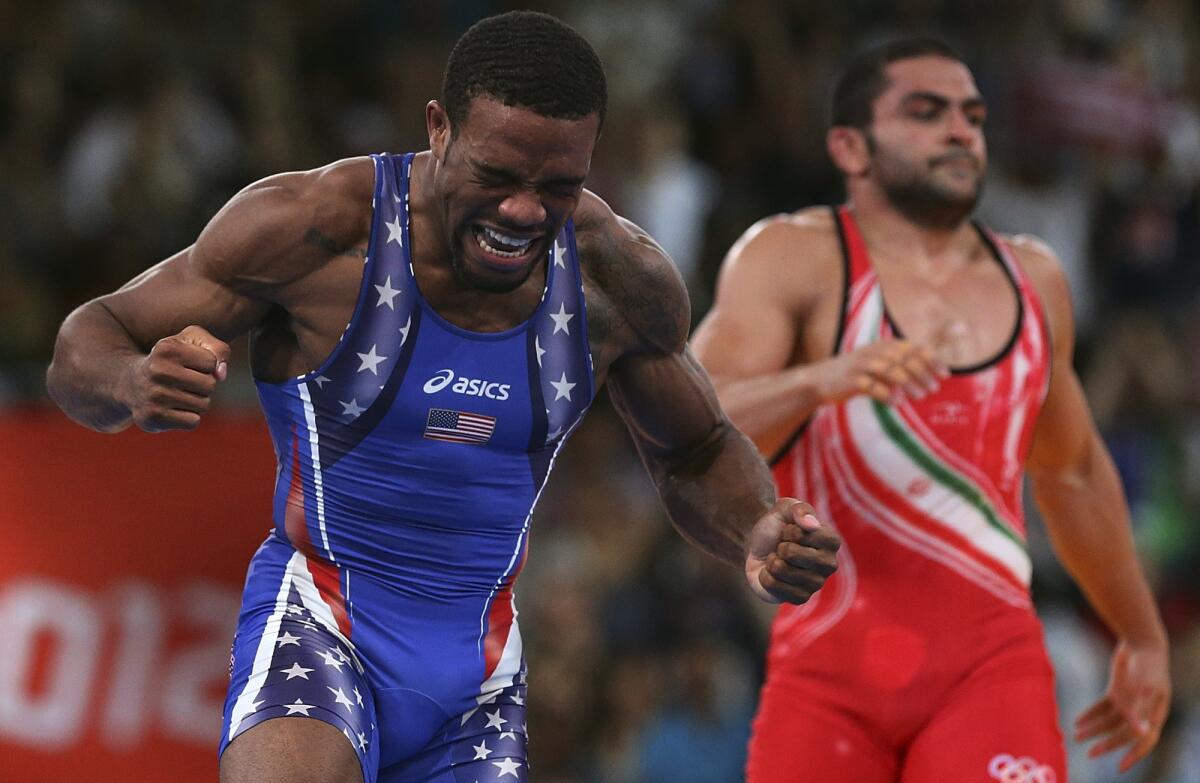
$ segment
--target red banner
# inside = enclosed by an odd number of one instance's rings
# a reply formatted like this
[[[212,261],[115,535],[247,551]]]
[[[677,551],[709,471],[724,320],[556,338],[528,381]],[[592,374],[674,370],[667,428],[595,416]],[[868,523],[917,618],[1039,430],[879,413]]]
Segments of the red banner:
[[[134,430],[111,436],[89,432],[50,410],[0,414],[0,780],[4,783],[194,783],[217,781],[216,747],[232,636],[246,564],[270,527],[274,461],[265,427],[254,415],[209,417],[196,432],[149,435]]]

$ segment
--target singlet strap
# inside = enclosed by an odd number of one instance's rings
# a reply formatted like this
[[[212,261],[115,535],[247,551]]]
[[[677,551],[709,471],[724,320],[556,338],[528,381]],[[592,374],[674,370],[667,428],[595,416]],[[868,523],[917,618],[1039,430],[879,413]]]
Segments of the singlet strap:
[[[866,243],[848,205],[841,205],[836,208],[837,222],[840,240],[848,272],[846,283],[847,290],[852,289],[857,282],[866,276],[874,274]]]

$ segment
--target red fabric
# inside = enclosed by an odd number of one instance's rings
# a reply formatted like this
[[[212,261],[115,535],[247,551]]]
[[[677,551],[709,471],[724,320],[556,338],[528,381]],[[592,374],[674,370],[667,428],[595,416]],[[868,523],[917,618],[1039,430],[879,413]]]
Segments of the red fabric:
[[[0,646],[0,779],[14,782],[72,780],[96,783],[170,780],[174,783],[210,783],[217,778],[216,746],[221,706],[228,674],[229,648],[247,561],[271,527],[271,490],[276,465],[266,430],[257,416],[211,415],[192,433],[99,435],[75,425],[53,410],[0,413],[0,623],[4,636]]]

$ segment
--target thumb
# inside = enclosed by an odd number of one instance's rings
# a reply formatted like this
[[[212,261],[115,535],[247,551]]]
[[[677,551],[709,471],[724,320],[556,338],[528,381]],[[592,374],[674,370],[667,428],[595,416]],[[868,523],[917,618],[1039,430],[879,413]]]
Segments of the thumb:
[[[782,538],[782,533],[787,520],[777,509],[773,509],[761,517],[754,525],[749,534],[747,542],[747,560],[756,563],[762,563],[768,555],[774,552]]]
[[[213,354],[215,361],[211,373],[221,382],[227,377],[230,348],[228,344],[217,338],[201,326],[193,325],[187,327],[179,333],[179,339],[187,343],[201,347]]]

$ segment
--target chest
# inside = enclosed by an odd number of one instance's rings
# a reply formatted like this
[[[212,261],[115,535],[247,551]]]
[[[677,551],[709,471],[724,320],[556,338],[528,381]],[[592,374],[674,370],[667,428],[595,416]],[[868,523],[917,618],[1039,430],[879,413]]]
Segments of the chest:
[[[897,335],[928,347],[938,360],[951,367],[970,367],[986,363],[1003,352],[1019,329],[1021,317],[1021,302],[1017,286],[1005,267],[994,259],[981,259],[945,275],[922,275],[900,264],[877,264],[877,280],[890,329]]]

